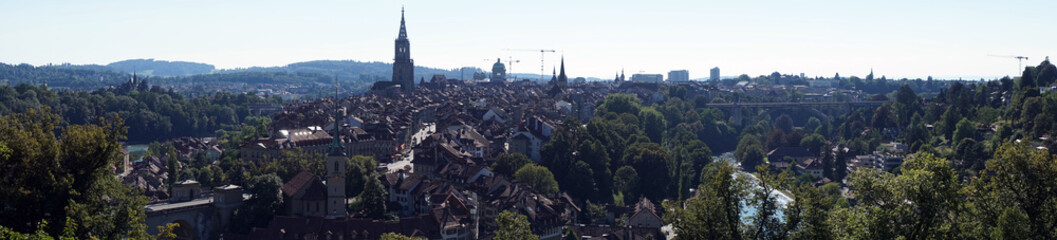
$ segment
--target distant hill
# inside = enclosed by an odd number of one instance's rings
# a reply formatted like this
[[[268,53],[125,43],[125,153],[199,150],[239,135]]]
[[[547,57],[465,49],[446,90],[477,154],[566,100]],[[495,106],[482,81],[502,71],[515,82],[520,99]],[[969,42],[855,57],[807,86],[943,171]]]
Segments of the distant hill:
[[[333,77],[337,77],[344,88],[355,93],[366,91],[374,82],[390,80],[392,73],[392,64],[384,62],[363,62],[351,60],[321,60],[293,63],[283,66],[234,69],[216,69],[213,65],[201,63],[147,59],[131,59],[103,65],[73,65],[69,64],[33,66],[28,64],[11,65],[0,63],[0,85],[16,85],[22,83],[36,85],[47,83],[53,87],[87,90],[116,85],[127,81],[132,73],[138,73],[140,77],[156,84],[162,84],[170,86],[193,83],[297,84],[309,84],[314,86],[329,85]],[[441,74],[450,79],[472,78],[474,72],[483,70],[475,68],[462,72],[458,69],[443,69],[415,66],[415,82],[431,79],[434,74]],[[538,77],[534,74],[531,79]]]
[[[363,62],[351,60],[318,60],[304,62],[292,63],[285,66],[273,67],[257,67],[238,69],[229,69],[221,70],[220,73],[243,72],[287,72],[318,73],[332,76],[336,76],[340,79],[363,80],[380,78],[385,79],[390,79],[392,75],[392,64],[384,62]],[[415,78],[416,84],[423,79],[429,80],[434,74],[442,74],[449,78],[462,78],[459,69],[450,69],[450,70],[417,66],[415,68]],[[473,72],[465,72],[467,78],[472,77]]]
[[[191,62],[175,61],[169,61],[149,59],[131,59],[108,64],[105,66],[114,70],[129,73],[136,73],[154,76],[170,77],[173,76],[185,76],[211,73],[215,70],[215,66],[208,64]]]
[[[12,85],[25,84],[36,85],[47,84],[51,87],[55,88],[59,88],[83,90],[91,90],[103,87],[116,85],[129,81],[129,76],[125,73],[115,71],[107,67],[96,65],[71,65],[69,64],[34,66],[27,64],[12,65],[0,63],[0,85]]]

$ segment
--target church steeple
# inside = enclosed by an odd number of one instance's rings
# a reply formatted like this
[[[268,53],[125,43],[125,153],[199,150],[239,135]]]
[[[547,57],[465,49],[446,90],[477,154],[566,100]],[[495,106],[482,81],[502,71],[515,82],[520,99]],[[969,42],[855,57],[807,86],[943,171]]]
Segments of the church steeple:
[[[328,156],[326,158],[326,167],[327,173],[325,177],[327,190],[327,201],[325,205],[326,213],[325,215],[327,219],[341,219],[347,216],[346,206],[347,198],[345,191],[345,180],[346,156],[341,138],[341,120],[338,109],[340,105],[340,101],[338,97],[338,90],[337,79],[335,75],[334,122],[335,123],[332,143],[329,146]]]
[[[413,79],[414,75],[414,66],[413,61],[410,57],[410,46],[406,31],[403,6],[401,12],[401,19],[398,37],[395,41],[395,54],[393,68],[393,72],[392,83],[400,84],[405,93],[411,93],[415,86]]]
[[[339,105],[340,100],[338,98],[338,90],[335,77],[335,105],[333,114],[334,120],[334,130],[332,135],[333,139],[329,146],[328,156],[335,156],[342,157],[346,155],[344,149],[341,139],[340,129],[341,127],[341,118],[338,111],[340,104]]]
[[[405,24],[404,13],[404,9],[402,6],[401,11],[401,19],[399,32],[398,39],[407,39],[406,29]]]
[[[557,78],[556,71],[553,67],[552,65],[552,78],[550,82],[556,84],[557,82]]]
[[[564,57],[563,55],[561,59],[560,72],[557,79],[558,81],[557,83],[561,86],[563,87],[566,86],[567,82],[567,77],[565,72],[564,61]]]

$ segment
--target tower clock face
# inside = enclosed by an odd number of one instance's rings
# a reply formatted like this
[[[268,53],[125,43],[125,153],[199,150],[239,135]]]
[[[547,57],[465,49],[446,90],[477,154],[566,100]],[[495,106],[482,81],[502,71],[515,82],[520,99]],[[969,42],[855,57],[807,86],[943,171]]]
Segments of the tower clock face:
[[[340,181],[340,176],[337,174],[332,174],[330,180],[331,182],[335,182]]]

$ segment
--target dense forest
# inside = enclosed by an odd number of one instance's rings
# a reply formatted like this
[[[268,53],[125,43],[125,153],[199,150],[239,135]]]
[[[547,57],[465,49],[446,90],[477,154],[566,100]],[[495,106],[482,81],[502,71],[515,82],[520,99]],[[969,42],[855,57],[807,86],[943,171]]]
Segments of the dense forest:
[[[249,105],[255,103],[267,103],[280,104],[281,100],[275,97],[267,99],[250,94],[236,94],[221,92],[212,95],[194,98],[190,98],[156,86],[148,87],[149,82],[143,81],[135,84],[126,83],[115,88],[109,88],[92,91],[69,91],[55,92],[44,87],[22,84],[12,87],[0,85],[0,117],[48,106],[61,117],[61,124],[88,124],[100,117],[115,114],[123,119],[128,129],[128,141],[134,143],[145,143],[153,141],[161,141],[182,136],[209,136],[214,134],[216,130],[237,128],[246,117],[251,115]]]
[[[211,73],[215,70],[214,66],[209,64],[179,61],[169,61],[149,59],[131,59],[110,63],[105,66],[117,71],[129,73],[136,73],[153,76],[169,77],[172,76],[185,76]]]

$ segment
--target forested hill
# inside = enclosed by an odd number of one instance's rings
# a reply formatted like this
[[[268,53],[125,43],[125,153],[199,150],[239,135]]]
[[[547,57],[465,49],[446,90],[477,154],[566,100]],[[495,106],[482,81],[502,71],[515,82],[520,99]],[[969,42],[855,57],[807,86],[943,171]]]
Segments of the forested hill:
[[[242,69],[216,70],[212,65],[200,63],[159,61],[150,59],[120,61],[106,65],[74,65],[68,64],[35,66],[28,64],[15,65],[0,63],[0,85],[14,86],[20,84],[40,85],[46,83],[49,87],[61,89],[92,90],[123,84],[129,80],[134,71],[150,81],[172,87],[179,91],[190,87],[180,87],[181,84],[207,84],[212,83],[227,84],[231,83],[248,84],[304,84],[310,81],[314,83],[322,81],[330,82],[333,77],[337,77],[343,86],[354,92],[363,92],[375,82],[389,80],[392,74],[392,64],[381,62],[362,62],[350,60],[323,60],[293,63],[285,66],[269,67],[257,67]],[[448,70],[424,67],[415,67],[415,81],[431,78],[435,74],[442,74],[449,78],[462,78],[462,73],[457,70]],[[473,75],[473,71],[465,73],[467,79]]]
[[[214,71],[215,67],[209,64],[201,63],[178,61],[169,61],[149,59],[130,59],[107,64],[106,67],[118,71],[129,73],[137,73],[155,76],[167,77],[174,76],[185,76],[210,73]]]
[[[320,73],[330,75],[336,75],[340,79],[361,79],[361,76],[383,76],[387,79],[392,77],[392,64],[384,62],[363,62],[352,60],[316,60],[312,61],[293,63],[285,66],[271,67],[254,67],[250,68],[221,70],[222,73],[239,72],[275,72],[279,71],[286,72]],[[442,74],[449,78],[462,78],[458,69],[449,70],[417,66],[415,68],[415,77],[416,81],[426,78],[427,80],[436,74]],[[473,72],[466,72],[466,78],[472,77]]]

